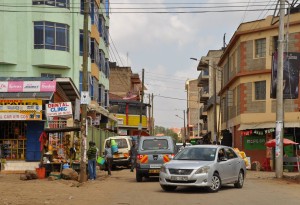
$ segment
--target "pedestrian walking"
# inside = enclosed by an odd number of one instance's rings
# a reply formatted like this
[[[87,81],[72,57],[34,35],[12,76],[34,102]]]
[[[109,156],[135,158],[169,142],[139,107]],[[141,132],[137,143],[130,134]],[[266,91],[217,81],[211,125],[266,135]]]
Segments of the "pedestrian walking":
[[[105,153],[105,163],[108,173],[108,175],[111,175],[112,164],[113,162],[113,156],[112,154],[111,143],[109,139],[106,143],[105,151],[104,155]]]
[[[96,161],[97,149],[94,142],[90,141],[89,144],[89,149],[87,150],[88,164],[89,179],[91,180],[95,180],[96,178]]]
[[[136,166],[137,149],[136,141],[134,141],[136,140],[132,141],[132,145],[129,153],[130,155],[131,171],[132,173],[133,171]]]

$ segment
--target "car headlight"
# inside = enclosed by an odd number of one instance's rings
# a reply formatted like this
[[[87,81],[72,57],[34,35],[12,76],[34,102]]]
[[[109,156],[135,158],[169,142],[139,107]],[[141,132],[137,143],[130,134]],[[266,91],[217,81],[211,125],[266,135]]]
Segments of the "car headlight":
[[[207,174],[210,168],[209,166],[205,166],[200,168],[195,172],[195,174],[199,174],[206,173]]]
[[[160,171],[160,172],[167,173],[166,171],[166,167],[165,166],[161,166]]]

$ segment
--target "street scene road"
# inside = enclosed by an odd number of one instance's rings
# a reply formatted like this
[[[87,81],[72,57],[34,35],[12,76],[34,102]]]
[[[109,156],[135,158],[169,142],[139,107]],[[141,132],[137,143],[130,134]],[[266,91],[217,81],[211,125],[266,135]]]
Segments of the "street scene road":
[[[130,205],[150,205],[179,204],[202,205],[211,204],[215,205],[222,204],[247,204],[280,205],[285,204],[294,205],[298,205],[300,201],[300,183],[276,179],[274,172],[266,172],[248,171],[245,183],[243,189],[237,189],[230,185],[225,186],[217,193],[208,193],[205,189],[199,188],[180,188],[173,192],[166,192],[161,189],[157,178],[151,178],[140,183],[135,181],[135,173],[127,169],[120,169],[112,171],[112,176],[108,176],[107,172],[98,170],[97,179],[93,181],[88,181],[82,184],[75,181],[60,180],[52,181],[48,181],[47,179],[23,181],[19,180],[19,175],[13,174],[0,176],[0,204],[28,205],[45,204],[70,204],[75,205],[84,204],[95,205],[93,204]],[[297,177],[297,172],[292,174]]]

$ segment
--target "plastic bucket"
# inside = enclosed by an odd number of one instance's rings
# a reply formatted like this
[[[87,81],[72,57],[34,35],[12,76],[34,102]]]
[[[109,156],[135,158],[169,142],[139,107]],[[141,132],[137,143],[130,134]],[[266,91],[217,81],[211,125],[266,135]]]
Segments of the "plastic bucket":
[[[45,167],[41,167],[43,168],[36,168],[36,172],[37,172],[38,179],[44,179],[45,177],[45,172],[46,174]]]
[[[118,146],[116,145],[112,145],[111,148],[113,153],[117,153],[118,151]]]

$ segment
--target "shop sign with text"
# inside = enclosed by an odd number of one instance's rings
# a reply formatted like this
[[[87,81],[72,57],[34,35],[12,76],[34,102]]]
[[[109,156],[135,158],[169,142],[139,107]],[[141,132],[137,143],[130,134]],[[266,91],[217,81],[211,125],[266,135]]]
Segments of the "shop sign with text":
[[[14,99],[11,99],[7,100],[0,100],[0,121],[13,120],[42,120],[42,100],[30,100]]]
[[[46,104],[46,113],[47,117],[62,116],[72,115],[72,106],[71,102],[59,102],[61,103],[56,103]]]
[[[55,92],[56,90],[56,81],[0,81],[0,92]]]

